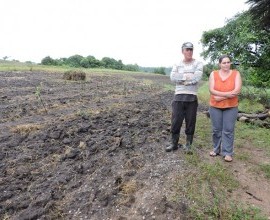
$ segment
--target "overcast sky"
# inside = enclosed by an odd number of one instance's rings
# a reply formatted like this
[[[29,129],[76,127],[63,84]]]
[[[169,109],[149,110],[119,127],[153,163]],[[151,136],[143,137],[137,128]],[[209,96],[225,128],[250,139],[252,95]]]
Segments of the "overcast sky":
[[[231,18],[238,13],[248,9],[249,5],[245,4],[245,0],[172,0],[0,0],[0,18],[1,22],[0,35],[0,59],[7,55],[10,60],[41,62],[42,58],[49,56],[55,59],[79,54],[85,57],[91,55],[100,60],[104,57],[108,57],[120,60],[125,64],[136,64],[149,67],[171,66],[181,58],[181,44],[185,41],[191,41],[195,45],[194,57],[203,60],[198,55],[203,50],[199,42],[204,31],[224,26],[226,19]]]

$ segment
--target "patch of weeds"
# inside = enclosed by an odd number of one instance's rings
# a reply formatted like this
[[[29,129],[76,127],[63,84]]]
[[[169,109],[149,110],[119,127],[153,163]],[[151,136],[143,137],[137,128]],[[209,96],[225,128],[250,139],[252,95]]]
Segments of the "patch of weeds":
[[[24,134],[36,131],[40,129],[41,127],[40,125],[32,124],[26,124],[22,125],[18,125],[12,128],[11,129],[12,132],[17,133]]]
[[[174,91],[175,87],[175,85],[169,84],[164,84],[163,87],[164,90],[167,91]]]
[[[193,165],[196,166],[199,164],[200,160],[199,155],[197,153],[193,152],[193,154],[185,154],[185,158],[188,162],[188,163]]]
[[[268,218],[264,216],[261,215],[261,211],[260,209],[256,207],[250,206],[245,207],[245,205],[243,204],[239,204],[231,203],[226,210],[223,215],[221,219],[225,219],[232,220],[230,219],[237,220],[267,220]]]
[[[197,145],[201,148],[212,148],[212,134],[211,123],[209,118],[203,114],[201,114],[199,113],[197,117],[196,130],[195,136],[194,140],[196,145]]]
[[[242,99],[239,103],[239,111],[247,113],[252,113],[263,112],[265,110],[263,105],[262,104],[258,102],[254,102],[254,99],[250,99],[244,98],[246,99]]]
[[[38,100],[39,100],[43,107],[46,113],[48,113],[47,109],[46,109],[45,105],[41,96],[41,92],[42,84],[41,82],[40,85],[36,87],[36,89],[35,94]]]
[[[245,152],[240,152],[242,153],[237,153],[235,154],[235,158],[242,161],[248,161],[251,157],[251,155]]]
[[[270,145],[269,132],[265,128],[261,128],[253,125],[242,123],[238,122],[240,123],[236,123],[235,135],[236,141],[242,145],[243,146],[247,144],[248,145],[254,146],[256,148],[263,148],[270,152]]]
[[[132,181],[128,181],[123,183],[119,186],[119,191],[125,195],[128,195],[136,192],[137,190],[137,182],[133,180],[130,180]]]
[[[270,164],[261,164],[260,167],[260,169],[264,172],[266,177],[269,179],[270,179]]]
[[[246,141],[245,139],[237,138],[234,140],[234,145],[238,147],[236,148],[240,148],[240,149],[245,147]]]
[[[130,74],[128,75],[123,75],[121,76],[123,81],[134,82],[138,81]]]
[[[119,187],[119,194],[121,195],[118,199],[118,205],[131,206],[131,204],[135,202],[135,197],[133,195],[138,189],[138,185],[136,181],[135,180],[131,180],[120,184]]]
[[[240,105],[242,101],[245,100],[249,103],[247,107],[249,111],[249,107],[256,110],[256,106],[257,107],[261,108],[261,106],[265,106],[266,107],[270,105],[270,89],[267,89],[262,87],[244,86],[243,85],[242,90],[240,96]],[[261,111],[260,109],[257,110]]]
[[[76,112],[76,116],[79,116],[85,118],[90,118],[91,116],[100,114],[101,110],[87,109],[84,110],[80,109]]]
[[[80,90],[80,96],[81,98],[85,95],[86,91],[86,81],[84,80],[80,80],[81,89]]]
[[[151,80],[143,79],[143,84],[146,86],[150,86],[154,84],[155,83]]]
[[[231,194],[232,191],[239,186],[239,183],[234,179],[232,174],[224,166],[224,164],[218,161],[213,164],[209,164],[202,161],[197,153],[186,156],[186,160],[189,166],[185,173],[177,178],[175,185],[175,195],[174,200],[182,201],[185,200],[188,207],[188,215],[190,219],[233,219],[237,220],[248,219],[267,219],[260,215],[260,210],[253,207],[246,206],[235,201],[230,200]]]

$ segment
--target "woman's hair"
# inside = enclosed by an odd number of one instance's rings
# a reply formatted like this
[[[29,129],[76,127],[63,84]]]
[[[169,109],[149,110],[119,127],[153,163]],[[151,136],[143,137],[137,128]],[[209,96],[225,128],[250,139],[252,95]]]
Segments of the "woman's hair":
[[[231,59],[229,55],[223,54],[225,55],[221,55],[218,60],[219,62],[220,64],[224,58],[228,58],[231,62]]]

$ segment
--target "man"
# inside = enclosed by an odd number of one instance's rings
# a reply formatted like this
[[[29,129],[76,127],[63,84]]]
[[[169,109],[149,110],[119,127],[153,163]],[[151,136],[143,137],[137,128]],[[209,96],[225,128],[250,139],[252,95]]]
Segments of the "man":
[[[174,151],[178,149],[178,143],[180,136],[180,132],[182,125],[184,119],[185,119],[186,129],[185,127],[186,140],[186,144],[183,146],[186,153],[191,153],[191,146],[193,141],[193,137],[195,130],[198,102],[197,98],[198,84],[202,77],[203,71],[203,63],[193,59],[193,44],[189,42],[185,42],[182,46],[183,59],[178,65],[174,65],[171,72],[170,77],[171,81],[176,83],[175,93],[174,98],[172,103],[171,134],[171,141],[170,145],[165,148],[166,152]]]

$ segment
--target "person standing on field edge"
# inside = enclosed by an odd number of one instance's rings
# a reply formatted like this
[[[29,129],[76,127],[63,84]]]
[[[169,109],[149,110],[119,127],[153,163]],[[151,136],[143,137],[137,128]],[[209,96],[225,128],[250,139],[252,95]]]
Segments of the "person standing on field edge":
[[[227,55],[223,55],[219,57],[219,65],[220,69],[212,72],[209,78],[210,104],[209,111],[212,125],[212,129],[213,151],[210,152],[210,156],[216,156],[220,154],[223,156],[225,161],[230,162],[234,159],[232,159],[234,144],[234,129],[238,114],[238,94],[240,93],[242,82],[240,73],[236,70],[231,70],[231,58]]]
[[[203,63],[194,59],[193,58],[193,44],[190,42],[186,42],[182,44],[182,48],[183,60],[181,60],[179,64],[173,66],[170,76],[171,81],[176,83],[175,92],[172,104],[171,131],[171,141],[170,145],[165,148],[166,152],[174,151],[178,149],[178,143],[180,136],[180,132],[184,119],[185,121],[185,125],[186,143],[183,147],[186,153],[191,153],[191,147],[195,130],[197,111],[198,103],[197,94],[198,88],[198,84],[202,77],[203,71]]]

